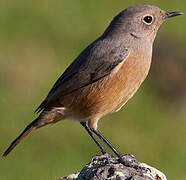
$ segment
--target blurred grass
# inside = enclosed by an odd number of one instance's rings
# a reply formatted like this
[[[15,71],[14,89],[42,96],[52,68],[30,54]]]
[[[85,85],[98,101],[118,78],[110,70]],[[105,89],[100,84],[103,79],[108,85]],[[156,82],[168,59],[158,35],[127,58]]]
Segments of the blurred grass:
[[[113,1],[99,0],[91,1],[80,0],[42,1],[4,0],[0,2],[0,69],[0,111],[1,115],[0,128],[0,152],[2,153],[9,144],[20,132],[28,123],[36,117],[33,113],[34,110],[45,96],[55,81],[78,54],[85,47],[102,33],[110,21],[118,12],[132,4],[139,3],[146,3],[155,4],[165,10],[186,12],[186,2],[182,0],[178,2],[165,0],[154,3],[154,1]],[[179,111],[175,106],[171,106],[159,96],[155,89],[150,84],[148,79],[135,96],[122,110],[117,113],[106,116],[99,123],[99,128],[112,143],[123,153],[131,153],[136,155],[137,159],[156,167],[165,172],[169,180],[179,179],[180,180],[186,180],[186,135],[185,131],[186,123],[185,119],[186,115],[184,111]],[[65,121],[54,125],[46,127],[34,132],[21,143],[9,157],[0,160],[0,179],[4,180],[15,179],[23,180],[48,179],[55,179],[59,177],[79,170],[89,161],[91,156],[99,153],[97,148],[87,134],[78,123],[70,121]],[[167,34],[185,48],[186,46],[186,27],[185,16],[170,20],[162,26],[159,35]]]

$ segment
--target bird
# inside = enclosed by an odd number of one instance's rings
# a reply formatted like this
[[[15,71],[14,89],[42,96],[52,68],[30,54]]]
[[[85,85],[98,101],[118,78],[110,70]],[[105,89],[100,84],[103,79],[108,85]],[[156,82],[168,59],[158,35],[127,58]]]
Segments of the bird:
[[[163,10],[156,6],[147,4],[136,4],[125,9],[115,16],[101,36],[84,49],[58,79],[53,86],[46,97],[36,110],[35,112],[38,113],[38,117],[27,126],[23,131],[10,145],[3,155],[3,157],[7,156],[16,146],[21,140],[34,130],[49,124],[53,124],[65,119],[71,119],[79,122],[86,130],[100,149],[103,154],[107,152],[103,146],[102,143],[106,144],[120,160],[122,160],[122,156],[116,149],[98,130],[98,121],[107,114],[119,111],[136,92],[147,76],[151,65],[153,43],[160,25],[168,18],[184,14],[181,12],[168,12]]]

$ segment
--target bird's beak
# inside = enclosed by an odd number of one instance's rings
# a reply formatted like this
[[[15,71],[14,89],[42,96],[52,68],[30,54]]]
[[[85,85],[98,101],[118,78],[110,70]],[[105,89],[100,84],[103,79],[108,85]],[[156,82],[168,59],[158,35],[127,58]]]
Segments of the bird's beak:
[[[163,20],[167,19],[168,18],[180,15],[183,15],[185,13],[181,12],[166,12],[164,17],[163,15]]]

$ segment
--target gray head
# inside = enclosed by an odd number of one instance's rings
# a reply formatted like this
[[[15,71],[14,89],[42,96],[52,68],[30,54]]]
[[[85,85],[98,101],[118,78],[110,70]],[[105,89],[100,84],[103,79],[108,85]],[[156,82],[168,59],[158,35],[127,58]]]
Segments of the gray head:
[[[167,18],[183,14],[184,13],[178,12],[167,12],[155,6],[150,5],[138,4],[139,5],[134,5],[128,8],[121,12],[115,17],[106,30],[104,34],[106,37],[108,34],[112,37],[116,35],[118,38],[122,38],[122,37],[126,38],[126,36],[129,37],[137,39],[144,39],[142,40],[153,42],[153,41],[160,26]]]

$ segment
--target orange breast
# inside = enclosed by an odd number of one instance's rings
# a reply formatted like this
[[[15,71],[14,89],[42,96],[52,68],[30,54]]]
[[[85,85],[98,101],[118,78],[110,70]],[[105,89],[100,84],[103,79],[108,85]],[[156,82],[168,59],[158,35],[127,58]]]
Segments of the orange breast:
[[[114,71],[108,76],[100,80],[69,95],[65,98],[63,98],[63,102],[64,106],[69,108],[72,116],[77,116],[77,118],[86,119],[98,119],[104,115],[108,113],[116,111],[124,104],[130,99],[137,90],[145,78],[148,73],[151,62],[151,57],[145,56],[141,53],[141,56],[137,51],[131,53],[121,66],[115,71]]]

